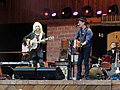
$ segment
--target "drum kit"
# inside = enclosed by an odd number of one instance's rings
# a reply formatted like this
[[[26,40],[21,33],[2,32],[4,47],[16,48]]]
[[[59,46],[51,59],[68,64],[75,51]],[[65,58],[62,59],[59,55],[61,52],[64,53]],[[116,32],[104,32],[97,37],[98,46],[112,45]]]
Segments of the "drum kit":
[[[90,79],[95,80],[93,79],[102,80],[109,80],[110,79],[109,70],[111,69],[111,65],[110,62],[112,58],[110,55],[103,55],[101,59],[99,57],[98,59],[98,63],[97,64],[93,64],[90,70],[89,71],[89,75]]]
[[[119,57],[120,55],[120,47],[116,47],[115,50],[116,50],[115,63],[111,63],[112,59],[112,56],[108,55],[103,55],[101,59],[99,57],[98,59],[98,63],[97,64],[93,64],[89,72],[89,75],[90,79],[106,80],[110,80],[108,79],[115,80],[120,80],[120,69],[119,71],[120,67],[120,61],[119,63],[120,59]]]

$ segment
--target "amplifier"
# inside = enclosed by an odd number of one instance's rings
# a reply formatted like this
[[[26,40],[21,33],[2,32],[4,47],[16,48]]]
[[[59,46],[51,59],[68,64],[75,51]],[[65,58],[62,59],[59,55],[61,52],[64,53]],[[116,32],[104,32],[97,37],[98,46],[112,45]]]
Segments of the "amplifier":
[[[69,61],[55,61],[55,63],[56,67],[60,67],[62,71],[65,76],[65,78],[66,80],[70,78],[68,78],[69,74],[68,76],[68,71]]]
[[[69,65],[69,61],[55,61],[55,65],[58,66],[68,66]]]

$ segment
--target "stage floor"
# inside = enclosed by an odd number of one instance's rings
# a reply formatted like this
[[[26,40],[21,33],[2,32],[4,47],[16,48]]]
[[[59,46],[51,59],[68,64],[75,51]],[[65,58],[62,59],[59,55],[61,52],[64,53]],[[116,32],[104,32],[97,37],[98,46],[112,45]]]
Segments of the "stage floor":
[[[120,81],[118,80],[1,80],[0,83],[0,90],[120,90]]]

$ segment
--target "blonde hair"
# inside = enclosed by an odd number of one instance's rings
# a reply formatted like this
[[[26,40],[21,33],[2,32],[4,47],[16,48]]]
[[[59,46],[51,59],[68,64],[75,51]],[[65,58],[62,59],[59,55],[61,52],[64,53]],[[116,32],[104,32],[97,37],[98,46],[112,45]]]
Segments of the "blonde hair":
[[[33,25],[33,31],[31,32],[35,32],[36,28],[36,26],[39,26],[42,34],[44,34],[42,26],[39,22],[35,22]]]

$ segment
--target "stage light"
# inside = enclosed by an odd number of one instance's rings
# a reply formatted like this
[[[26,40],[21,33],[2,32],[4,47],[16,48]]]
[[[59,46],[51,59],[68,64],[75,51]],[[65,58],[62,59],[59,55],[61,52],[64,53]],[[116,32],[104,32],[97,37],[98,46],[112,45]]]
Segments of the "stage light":
[[[97,17],[101,17],[102,16],[102,12],[103,11],[99,10],[97,12]]]
[[[71,17],[72,15],[72,9],[69,7],[67,7],[61,10],[61,14],[62,18],[67,19]]]
[[[109,7],[108,6],[107,13],[110,14],[118,14],[118,5],[113,5]]]
[[[102,11],[97,11],[97,14],[102,14]]]
[[[88,18],[93,16],[93,8],[90,6],[86,6],[84,7],[83,7],[81,12],[83,17],[88,17]]]
[[[58,19],[58,15],[57,12],[53,12],[51,15],[52,18],[54,19]]]
[[[113,12],[111,11],[113,10],[108,10],[109,13]]]
[[[74,11],[76,12],[73,12],[73,18],[79,18],[80,16],[78,11]]]
[[[75,16],[78,15],[78,12],[73,12],[74,17]]]
[[[58,13],[52,13],[52,17],[55,17],[57,14]]]
[[[42,19],[50,19],[51,17],[51,10],[48,8],[44,8],[41,13]]]
[[[85,10],[85,13],[88,14],[89,12],[89,10]]]
[[[47,16],[50,14],[47,12],[45,12],[44,15]]]

